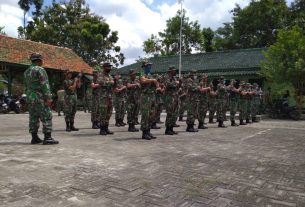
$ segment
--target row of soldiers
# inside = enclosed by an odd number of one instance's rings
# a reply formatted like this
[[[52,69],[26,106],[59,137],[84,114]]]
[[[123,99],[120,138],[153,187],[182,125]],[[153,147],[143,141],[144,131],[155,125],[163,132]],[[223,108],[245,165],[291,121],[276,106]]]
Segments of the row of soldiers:
[[[238,87],[236,80],[231,80],[230,84],[226,86],[224,77],[220,77],[216,86],[212,83],[208,84],[208,78],[205,74],[198,77],[196,70],[192,70],[190,74],[180,79],[176,77],[176,69],[173,65],[168,68],[167,74],[163,76],[151,75],[152,63],[144,62],[142,66],[143,70],[138,78],[135,70],[129,70],[129,79],[122,79],[119,73],[115,74],[114,78],[109,74],[111,70],[111,63],[106,63],[103,65],[104,71],[99,73],[94,73],[92,84],[92,115],[91,113],[92,128],[99,129],[101,135],[113,134],[108,127],[113,105],[115,109],[115,127],[125,126],[124,119],[126,109],[127,111],[128,132],[135,132],[140,131],[134,126],[138,124],[138,116],[141,111],[141,122],[142,138],[147,140],[156,138],[151,132],[151,129],[161,129],[156,123],[162,123],[159,116],[164,108],[167,114],[165,124],[165,134],[170,136],[178,133],[174,131],[174,127],[180,127],[176,123],[178,118],[182,122],[184,112],[187,111],[187,132],[198,132],[199,129],[206,129],[204,121],[209,110],[209,123],[214,123],[213,119],[216,113],[218,123],[218,127],[225,128],[224,122],[226,118],[226,111],[230,111],[231,126],[239,126],[235,121],[235,115],[239,109],[240,125],[245,125],[252,122],[258,122],[256,117],[259,108],[262,92],[256,83],[252,85],[242,81]],[[199,123],[198,129],[194,128],[196,118]]]

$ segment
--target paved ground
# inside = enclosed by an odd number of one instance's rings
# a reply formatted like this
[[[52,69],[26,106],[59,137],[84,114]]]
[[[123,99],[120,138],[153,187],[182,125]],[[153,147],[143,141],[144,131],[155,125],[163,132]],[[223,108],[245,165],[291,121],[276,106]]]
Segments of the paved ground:
[[[185,124],[181,122],[182,127],[178,128],[179,136],[163,136],[164,129],[154,131],[158,139],[150,141],[139,140],[141,133],[127,133],[127,127],[115,128],[112,123],[111,128],[116,132],[114,136],[99,137],[97,130],[90,129],[89,120],[89,115],[79,112],[77,116],[76,125],[81,128],[80,132],[65,133],[64,128],[64,122],[62,117],[54,116],[54,136],[61,142],[58,146],[29,145],[29,135],[26,130],[28,115],[0,115],[0,206],[125,206],[181,206],[185,207],[208,206],[225,207],[230,206],[305,206],[305,121],[300,122],[265,120],[259,123],[237,128],[218,129],[215,125],[209,125],[210,129],[194,134],[184,132]]]

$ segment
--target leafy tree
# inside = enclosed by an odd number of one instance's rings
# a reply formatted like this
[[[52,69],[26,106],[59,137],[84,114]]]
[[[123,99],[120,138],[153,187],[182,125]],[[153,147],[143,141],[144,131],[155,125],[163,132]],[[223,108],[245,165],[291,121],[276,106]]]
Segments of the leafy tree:
[[[64,3],[57,3],[53,1],[52,5],[43,9],[41,15],[35,15],[33,19],[26,27],[26,37],[31,40],[38,41],[49,44],[70,48],[86,61],[89,65],[94,66],[103,61],[111,61],[117,66],[124,63],[124,55],[120,51],[120,47],[116,45],[118,38],[118,31],[111,31],[110,27],[106,22],[104,18],[92,13],[84,0],[71,0],[70,2]]]
[[[203,45],[201,50],[203,50],[207,52],[212,52],[214,50],[213,41],[215,35],[214,31],[210,28],[204,28],[202,29],[203,41]]]
[[[4,30],[5,27],[3,26],[2,28],[0,25],[0,34],[3,35],[7,35],[5,31]]]
[[[294,27],[290,30],[286,31],[280,30],[278,34],[277,42],[272,46],[269,49],[265,54],[266,60],[262,64],[262,69],[261,74],[272,84],[283,84],[292,85],[294,89],[294,95],[297,107],[300,111],[304,103],[305,83],[305,35],[299,27]]]
[[[19,0],[18,3],[19,7],[24,11],[23,24],[23,29],[25,29],[26,20],[25,19],[26,14],[30,9],[31,5],[34,5],[36,10],[36,11],[33,12],[34,15],[40,15],[40,12],[43,4],[43,0]],[[19,28],[18,30],[20,30]]]
[[[305,0],[294,0],[296,1],[292,2],[290,9],[290,24],[292,25],[296,25],[303,29],[304,32],[305,30]]]
[[[285,0],[251,0],[250,4],[244,8],[242,8],[237,4],[235,8],[231,11],[233,15],[233,23],[226,23],[224,27],[218,29],[216,37],[218,37],[216,42],[218,48],[228,49],[243,48],[254,48],[267,47],[275,43],[277,30],[286,28],[288,22],[288,18],[289,10],[286,4]]]
[[[153,35],[147,40],[143,44],[143,49],[145,53],[155,55],[155,56],[160,55],[164,56],[169,55],[179,54],[180,48],[180,26],[181,22],[180,11],[178,11],[175,17],[172,18],[166,21],[166,28],[163,32],[159,32],[158,35],[159,36]],[[186,13],[183,9],[182,16],[182,52],[185,54],[190,54],[194,50],[200,50],[202,45],[203,40],[202,35],[201,29],[198,21],[190,21],[188,17],[186,17]]]

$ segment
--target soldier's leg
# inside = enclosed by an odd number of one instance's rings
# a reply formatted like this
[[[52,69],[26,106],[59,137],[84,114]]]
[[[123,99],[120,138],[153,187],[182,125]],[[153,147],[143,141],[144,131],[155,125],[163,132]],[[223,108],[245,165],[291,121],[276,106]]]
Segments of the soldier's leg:
[[[150,117],[151,103],[150,96],[147,94],[142,94],[141,99],[141,131],[143,132],[142,139],[145,139],[150,140],[151,138],[148,133],[150,128]]]
[[[196,110],[197,105],[196,107],[196,101],[189,99],[187,103],[188,103],[187,106],[187,117],[186,124],[187,122],[187,127],[186,131],[189,132],[198,132],[198,130],[194,129],[194,125],[196,113],[197,108]]]
[[[79,131],[79,129],[75,128],[74,123],[76,113],[77,109],[77,96],[75,95],[73,95],[72,98],[71,114],[70,127],[72,131]]]
[[[214,119],[215,112],[216,108],[216,106],[215,102],[210,102],[209,105],[209,123],[214,123],[213,119]]]
[[[106,128],[107,120],[106,122],[107,116],[107,101],[105,97],[101,97],[99,100],[99,114],[100,130],[100,135],[107,135]]]
[[[72,100],[71,96],[67,95],[65,97],[65,115],[66,127],[66,131],[70,132],[71,130],[71,124],[70,124],[72,117],[72,112],[73,114],[72,109]]]
[[[114,134],[113,132],[109,130],[109,121],[111,117],[113,109],[113,105],[112,98],[108,98],[107,101],[107,110],[106,108],[107,112],[106,117],[105,129],[107,134]]]

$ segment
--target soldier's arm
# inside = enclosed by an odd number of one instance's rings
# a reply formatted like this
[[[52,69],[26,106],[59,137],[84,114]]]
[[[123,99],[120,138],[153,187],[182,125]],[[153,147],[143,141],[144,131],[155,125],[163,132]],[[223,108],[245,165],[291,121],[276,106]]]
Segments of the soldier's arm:
[[[127,83],[127,89],[133,89],[139,86],[137,83],[133,84],[129,83]]]
[[[141,77],[140,78],[140,83],[143,84],[149,84],[154,83],[152,84],[157,84],[157,80],[155,79],[150,79],[146,78],[143,76]]]
[[[47,100],[52,100],[52,94],[50,88],[49,82],[48,80],[48,76],[46,72],[43,68],[40,68],[39,73],[39,80],[42,87],[42,91],[44,99]]]

